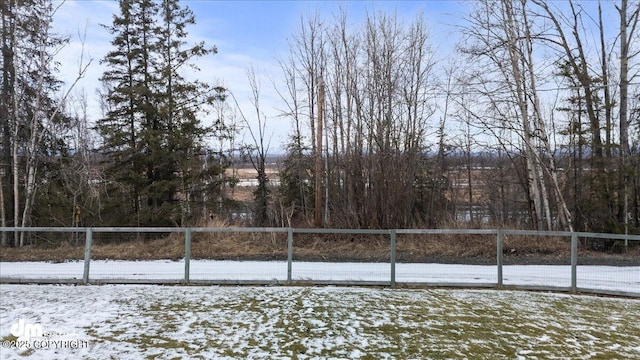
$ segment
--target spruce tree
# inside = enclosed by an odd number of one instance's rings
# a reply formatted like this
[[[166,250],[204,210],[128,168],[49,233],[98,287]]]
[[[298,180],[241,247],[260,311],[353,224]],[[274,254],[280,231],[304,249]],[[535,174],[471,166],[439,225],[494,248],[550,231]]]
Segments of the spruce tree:
[[[120,0],[120,12],[108,29],[114,37],[112,44],[114,48],[102,61],[110,66],[101,79],[105,87],[106,118],[100,120],[98,128],[104,139],[105,149],[115,184],[128,190],[121,194],[132,199],[127,212],[118,212],[127,218],[115,219],[120,224],[128,219],[136,219],[135,225],[169,225],[182,224],[193,214],[190,204],[198,198],[196,189],[205,189],[207,168],[201,165],[205,137],[213,134],[213,129],[203,126],[201,119],[215,98],[214,93],[206,83],[186,79],[187,71],[198,71],[193,60],[216,51],[205,47],[204,42],[188,47],[186,27],[195,23],[194,15],[187,7],[182,8],[177,0],[154,2],[147,0]],[[111,203],[116,207],[122,202]]]
[[[195,24],[194,13],[187,7],[181,8],[178,0],[163,0],[160,4],[160,15],[161,29],[158,47],[161,60],[157,70],[162,80],[158,93],[159,113],[163,125],[166,130],[165,147],[168,153],[162,158],[163,162],[158,165],[164,177],[167,198],[175,199],[176,191],[180,193],[179,200],[182,221],[193,214],[191,203],[203,197],[204,188],[208,180],[224,170],[216,167],[204,167],[199,164],[205,155],[204,142],[206,136],[213,134],[215,128],[203,126],[201,119],[219,95],[207,83],[185,78],[185,72],[199,70],[192,62],[198,58],[216,53],[216,48],[207,48],[203,42],[189,46],[186,41],[187,36],[186,27]],[[216,161],[211,164],[220,164]]]
[[[113,36],[111,43],[113,48],[102,61],[108,68],[101,78],[105,92],[103,102],[106,107],[106,116],[98,121],[97,128],[103,139],[104,146],[103,151],[109,164],[108,175],[114,188],[110,192],[115,195],[108,204],[112,206],[106,212],[119,214],[123,217],[114,219],[117,224],[133,217],[137,222],[128,225],[141,224],[140,214],[143,203],[142,194],[145,187],[145,151],[148,134],[145,130],[149,121],[149,74],[144,65],[149,58],[150,48],[146,44],[150,36],[150,24],[141,24],[157,11],[157,7],[151,2],[144,0],[121,0],[120,5],[120,13],[113,16],[113,23],[106,28]]]

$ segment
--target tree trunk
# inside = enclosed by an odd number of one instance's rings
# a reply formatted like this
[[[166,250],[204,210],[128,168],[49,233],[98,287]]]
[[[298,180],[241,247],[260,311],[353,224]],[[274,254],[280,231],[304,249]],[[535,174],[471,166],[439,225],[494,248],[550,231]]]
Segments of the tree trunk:
[[[619,119],[620,145],[619,178],[618,193],[621,194],[619,204],[621,216],[618,219],[623,221],[625,229],[625,233],[628,233],[628,207],[630,168],[628,165],[628,160],[631,155],[630,151],[629,140],[628,99],[630,47],[636,28],[640,14],[640,4],[636,4],[635,8],[628,18],[628,0],[621,0],[620,7],[616,7],[619,13],[620,19],[620,73],[619,86],[620,90]],[[601,14],[600,10],[600,23],[602,28]]]

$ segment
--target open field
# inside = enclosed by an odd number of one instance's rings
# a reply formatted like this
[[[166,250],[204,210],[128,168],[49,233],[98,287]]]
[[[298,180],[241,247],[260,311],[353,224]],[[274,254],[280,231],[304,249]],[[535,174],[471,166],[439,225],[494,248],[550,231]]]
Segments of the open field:
[[[298,287],[180,287],[131,285],[79,286],[60,286],[0,285],[0,338],[9,345],[16,338],[10,334],[10,326],[22,319],[25,323],[40,324],[45,333],[65,334],[65,338],[82,340],[82,346],[74,349],[2,349],[0,359],[23,359],[26,355],[35,359],[166,359],[181,358],[204,359],[322,359],[461,358],[524,359],[625,359],[640,358],[640,304],[639,300],[524,292],[481,290],[387,290],[374,288]]]

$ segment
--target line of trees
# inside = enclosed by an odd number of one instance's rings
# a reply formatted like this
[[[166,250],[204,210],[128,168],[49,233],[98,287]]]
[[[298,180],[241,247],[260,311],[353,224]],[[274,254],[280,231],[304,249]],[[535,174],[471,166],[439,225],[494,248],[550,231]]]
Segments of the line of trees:
[[[7,0],[0,4],[2,52],[0,102],[0,125],[2,136],[0,156],[0,225],[30,226],[34,224],[33,218],[42,211],[41,195],[43,187],[62,181],[62,173],[67,169],[61,159],[68,156],[71,152],[69,139],[74,135],[70,131],[78,121],[66,111],[65,106],[75,82],[83,76],[91,60],[80,59],[78,73],[74,83],[63,91],[61,81],[55,76],[59,66],[53,57],[69,40],[51,32],[52,20],[56,10],[51,2],[46,0]],[[25,242],[24,234],[15,234],[12,240],[3,232],[2,245],[22,246]]]
[[[625,0],[613,6],[620,20],[617,28],[603,21],[603,6],[586,10],[581,3],[570,1],[563,10],[541,0],[522,1],[476,2],[464,30],[465,44],[459,48],[474,65],[463,69],[461,78],[466,89],[476,101],[460,104],[470,115],[477,126],[493,133],[498,146],[522,159],[526,166],[521,170],[519,177],[525,191],[532,227],[543,230],[556,228],[620,232],[628,230],[630,218],[634,227],[638,227],[637,186],[632,184],[638,173],[629,160],[633,156],[630,144],[630,129],[637,132],[633,139],[637,143],[638,118],[629,120],[630,100],[638,99],[637,86],[630,85],[629,78],[635,77],[637,66],[629,66],[634,59],[633,43],[637,41],[636,27],[640,5]],[[630,86],[636,94],[629,95]]]
[[[281,187],[284,206],[297,208],[294,214],[310,214],[309,205],[313,203],[308,184],[315,170],[307,167],[311,162],[303,159],[315,154],[321,146],[312,134],[320,126],[316,122],[316,96],[319,86],[324,86],[326,96],[324,113],[326,173],[325,178],[328,197],[324,199],[333,226],[389,227],[412,225],[422,213],[419,192],[426,187],[429,177],[425,163],[427,127],[435,104],[433,74],[435,70],[432,50],[429,46],[426,26],[420,16],[413,23],[403,24],[393,15],[381,14],[368,16],[363,27],[352,29],[348,24],[347,16],[343,13],[331,26],[316,16],[302,20],[300,32],[292,39],[290,59],[281,63],[286,78],[288,93],[284,96],[294,127]]]
[[[76,80],[66,84],[60,82],[55,55],[69,42],[69,38],[52,33],[53,17],[63,2],[57,4],[49,0],[9,0],[1,2],[2,75],[0,105],[2,144],[0,155],[0,226],[90,226],[94,225],[165,226],[184,225],[223,209],[228,204],[221,189],[228,180],[224,172],[229,162],[226,152],[207,145],[211,139],[222,139],[232,135],[224,121],[214,110],[224,100],[225,89],[192,79],[197,70],[196,59],[216,53],[216,49],[202,44],[187,44],[188,27],[196,22],[193,13],[176,0],[122,0],[111,24],[103,25],[112,36],[111,50],[101,61],[107,68],[101,78],[100,97],[104,116],[99,119],[89,119],[86,93],[73,89],[94,59],[80,58]],[[11,239],[3,232],[2,245],[22,246],[29,243],[25,233],[15,233]]]
[[[304,17],[291,41],[289,58],[281,63],[287,91],[282,96],[294,128],[281,175],[280,202],[296,209],[300,221],[309,223],[313,211],[314,171],[309,165],[320,149],[315,138],[318,118],[315,112],[318,78],[326,84],[325,142],[322,157],[326,159],[324,182],[327,226],[368,227],[447,226],[460,219],[547,230],[635,231],[638,227],[638,106],[637,27],[640,3],[624,0],[588,8],[582,2],[552,3],[541,0],[483,1],[468,3],[469,9],[458,29],[462,39],[449,59],[436,62],[422,14],[409,21],[384,13],[369,13],[361,24],[354,25],[344,12],[327,20],[316,14]],[[603,5],[614,11],[620,21],[615,27],[603,20]],[[460,170],[465,170],[465,184],[461,186]],[[491,169],[477,170],[482,162]]]
[[[236,144],[237,127],[226,122],[237,117],[234,93],[196,78],[198,60],[217,51],[203,43],[188,44],[188,28],[195,23],[194,14],[176,0],[119,0],[119,11],[105,28],[112,36],[111,49],[101,61],[107,69],[102,75],[100,93],[103,115],[100,119],[89,119],[86,94],[72,91],[75,83],[61,84],[54,55],[70,40],[50,32],[55,8],[51,0],[7,0],[0,2],[2,52],[0,102],[0,218],[2,226],[59,225],[183,226],[213,215],[228,216],[239,208],[224,192],[235,181],[225,173],[233,155],[243,152],[257,171],[259,185],[250,208],[255,225],[281,225],[380,228],[458,226],[458,222],[541,229],[635,232],[640,228],[640,93],[637,79],[640,2],[625,0],[614,3],[549,2],[542,0],[471,1],[457,30],[461,40],[452,54],[441,54],[433,48],[424,14],[407,20],[386,12],[369,13],[358,23],[344,11],[326,19],[317,13],[302,18],[280,63],[282,72],[275,86],[292,126],[276,187],[269,183],[266,166],[269,147],[266,118],[260,108],[260,84],[253,69],[248,71],[258,129],[251,129],[251,145]],[[10,239],[3,233],[2,245],[23,246],[26,240],[17,233]],[[76,81],[82,77],[93,59],[80,60]],[[617,24],[606,21],[613,12]],[[245,124],[252,122],[240,111]]]

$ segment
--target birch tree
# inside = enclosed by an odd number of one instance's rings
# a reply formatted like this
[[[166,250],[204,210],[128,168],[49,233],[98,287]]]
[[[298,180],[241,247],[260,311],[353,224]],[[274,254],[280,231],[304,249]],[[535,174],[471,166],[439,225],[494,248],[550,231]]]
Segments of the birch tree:
[[[487,66],[489,70],[476,68],[468,75],[468,81],[472,82],[477,93],[486,99],[490,111],[498,122],[500,128],[509,128],[519,137],[527,171],[526,188],[530,202],[532,223],[540,230],[548,230],[553,228],[552,201],[550,190],[555,196],[561,227],[568,230],[572,229],[571,215],[564,200],[547,125],[537,89],[540,76],[544,73],[536,62],[533,30],[535,25],[528,15],[527,0],[522,1],[478,2],[476,10],[470,15],[469,25],[463,30],[471,46],[464,47],[463,51],[473,59],[482,61],[481,66]],[[473,108],[477,119],[483,118],[479,108]],[[517,125],[512,123],[512,119],[518,119]],[[552,190],[548,189],[547,183],[551,184]]]
[[[30,225],[32,220],[33,205],[38,191],[43,147],[46,141],[52,137],[52,128],[63,120],[62,108],[78,80],[83,77],[90,62],[80,61],[77,76],[56,99],[56,95],[62,83],[56,78],[57,65],[54,59],[55,54],[67,43],[67,39],[51,32],[52,19],[56,11],[62,3],[54,7],[50,0],[32,0],[27,2],[9,1],[2,6],[3,30],[3,114],[9,120],[3,130],[3,153],[5,160],[9,151],[6,146],[11,146],[10,170],[13,193],[13,225],[24,227]],[[25,242],[25,233],[14,233],[14,246],[23,246]]]
[[[619,121],[620,143],[620,178],[618,192],[622,194],[622,212],[622,220],[625,226],[625,233],[628,233],[629,201],[629,192],[632,175],[638,175],[632,173],[629,166],[629,159],[631,155],[629,137],[629,84],[632,78],[636,78],[635,74],[630,76],[630,61],[636,57],[640,52],[631,50],[633,41],[637,36],[636,32],[639,18],[640,18],[640,2],[630,5],[628,0],[621,0],[620,6],[616,6],[620,19],[619,52],[620,56],[619,81]],[[602,30],[602,11],[599,7],[600,13],[600,25]],[[602,46],[604,50],[604,39]]]
[[[632,51],[632,45],[638,21],[638,3],[631,5],[625,0],[621,0],[620,5],[614,5],[619,17],[618,31],[607,37],[606,30],[611,29],[603,18],[603,5],[598,3],[597,16],[588,13],[583,4],[572,1],[568,2],[570,11],[568,15],[564,15],[549,3],[541,0],[532,0],[540,14],[551,26],[543,40],[548,47],[556,52],[556,56],[564,62],[562,75],[570,80],[576,97],[580,98],[581,109],[587,116],[589,128],[591,150],[588,195],[583,201],[590,209],[591,225],[607,231],[621,231],[621,225],[627,226],[628,210],[628,185],[630,177],[627,160],[630,156],[628,111],[630,65],[637,52]],[[589,40],[591,32],[584,25],[585,21],[591,21],[600,40],[589,47]],[[615,139],[614,118],[617,109],[619,115],[618,128],[619,139]],[[619,58],[618,69],[610,60],[616,52]],[[613,89],[617,81],[619,91],[617,95]],[[619,50],[615,51],[615,42],[619,42]],[[603,129],[605,137],[603,142],[601,135]],[[617,70],[619,76],[617,80],[614,75]]]

